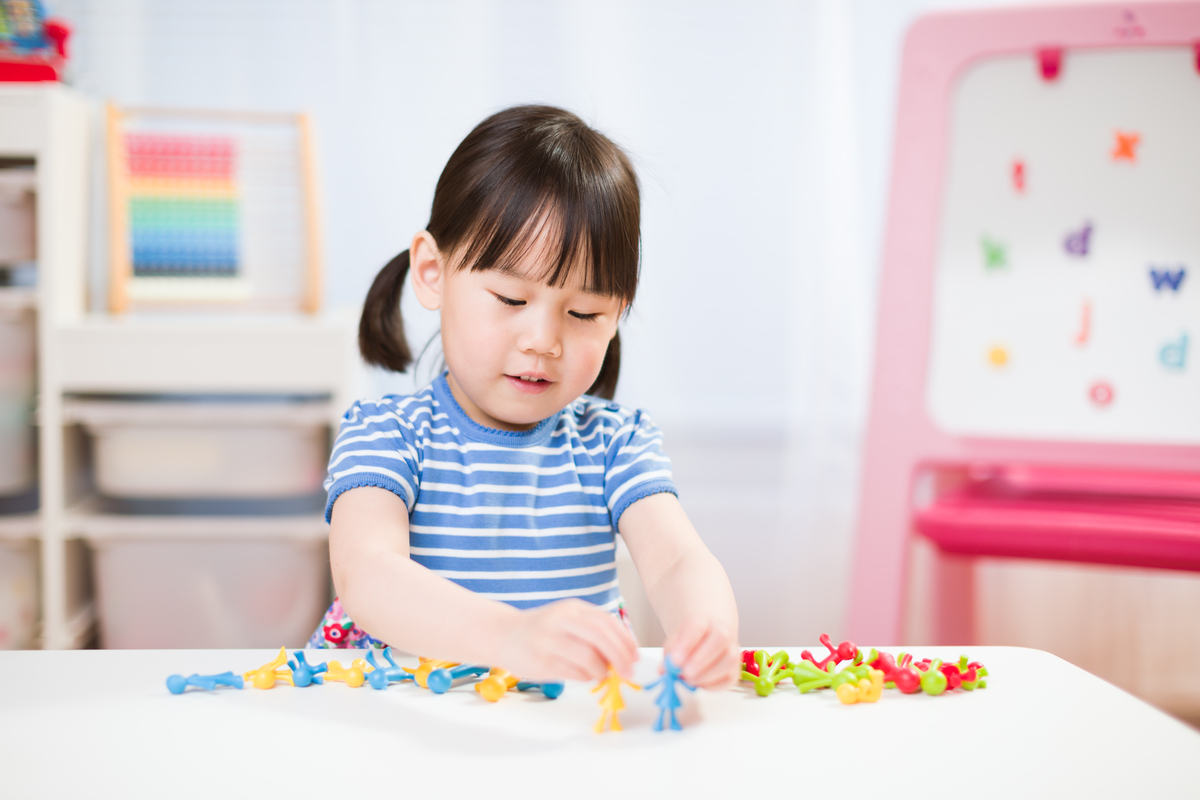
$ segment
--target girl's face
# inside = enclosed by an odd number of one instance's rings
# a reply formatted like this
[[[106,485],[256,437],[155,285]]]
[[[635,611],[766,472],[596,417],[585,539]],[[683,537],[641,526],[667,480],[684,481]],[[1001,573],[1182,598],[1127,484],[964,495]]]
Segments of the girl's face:
[[[443,350],[449,373],[448,381],[457,401],[473,420],[488,427],[510,430],[525,430],[564,408],[587,390],[597,378],[610,340],[614,337],[623,305],[620,298],[587,293],[582,286],[583,269],[573,269],[571,282],[555,288],[539,281],[549,256],[539,240],[511,270],[472,271],[447,262],[426,231],[415,236],[410,252],[413,287],[425,308],[440,309]]]

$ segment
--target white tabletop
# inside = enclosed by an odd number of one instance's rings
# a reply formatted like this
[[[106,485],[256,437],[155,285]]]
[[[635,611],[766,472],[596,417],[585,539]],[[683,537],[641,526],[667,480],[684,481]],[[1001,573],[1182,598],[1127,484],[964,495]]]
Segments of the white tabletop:
[[[652,732],[655,692],[625,691],[624,732],[596,734],[592,728],[601,711],[587,684],[569,683],[559,700],[513,693],[490,705],[467,684],[439,697],[405,682],[382,691],[334,683],[301,689],[196,691],[171,696],[164,685],[167,675],[251,670],[275,656],[270,650],[0,652],[0,797],[282,797],[353,797],[383,789],[402,797],[566,797],[751,797],[754,792],[779,789],[828,799],[878,791],[888,798],[953,792],[959,797],[1200,797],[1200,734],[1139,700],[1047,653],[1019,648],[979,647],[964,650],[989,668],[989,688],[934,697],[888,690],[877,704],[844,706],[827,690],[801,696],[788,682],[766,699],[745,688],[685,695],[684,732]],[[643,648],[636,679],[651,680],[656,673],[661,651]],[[310,663],[336,658],[346,665],[358,652],[309,651]],[[913,648],[918,656],[957,658],[961,649]]]

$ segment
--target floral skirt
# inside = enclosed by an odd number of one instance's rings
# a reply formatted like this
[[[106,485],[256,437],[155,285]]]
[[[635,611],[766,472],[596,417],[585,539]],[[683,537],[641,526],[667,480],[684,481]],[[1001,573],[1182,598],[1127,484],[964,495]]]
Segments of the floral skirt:
[[[356,625],[344,611],[339,598],[335,598],[306,645],[307,649],[353,649],[386,648],[386,644],[372,637]]]
[[[359,628],[344,611],[339,598],[335,598],[306,645],[307,649],[353,649],[386,648],[386,644]],[[632,631],[627,613],[622,602],[613,612]]]

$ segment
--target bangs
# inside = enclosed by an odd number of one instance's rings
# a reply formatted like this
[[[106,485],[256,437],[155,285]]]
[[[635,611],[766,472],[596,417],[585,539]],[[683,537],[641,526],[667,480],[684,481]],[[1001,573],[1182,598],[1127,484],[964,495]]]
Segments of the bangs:
[[[627,302],[633,299],[638,280],[638,242],[614,241],[613,228],[597,223],[572,204],[553,205],[541,201],[528,210],[510,205],[480,219],[476,233],[468,237],[469,244],[461,255],[460,265],[475,272],[494,269],[513,274],[521,274],[520,265],[533,254],[541,254],[542,260],[530,278],[557,288],[577,281],[588,292],[605,296],[616,296]]]
[[[532,252],[543,256],[534,278],[556,288],[577,281],[586,291],[632,302],[637,289],[640,264],[640,201],[636,176],[625,154],[609,140],[581,123],[575,124],[534,125],[513,131],[496,131],[486,152],[473,152],[472,134],[464,141],[447,166],[447,173],[461,152],[480,168],[452,192],[443,192],[444,172],[435,198],[456,194],[458,202],[440,216],[436,198],[433,218],[446,220],[443,231],[429,228],[437,243],[455,256],[459,267],[477,271],[495,269],[515,273]]]

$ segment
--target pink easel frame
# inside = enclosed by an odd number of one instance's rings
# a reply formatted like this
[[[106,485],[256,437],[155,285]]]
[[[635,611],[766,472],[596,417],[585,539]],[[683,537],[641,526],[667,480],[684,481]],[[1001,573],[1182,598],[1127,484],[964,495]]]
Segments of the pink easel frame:
[[[947,158],[951,91],[961,70],[976,59],[1003,54],[1029,53],[1031,71],[1038,69],[1039,53],[1063,49],[1068,70],[1071,50],[1096,47],[1164,45],[1196,47],[1200,66],[1200,2],[1161,2],[1124,5],[1095,5],[930,14],[917,21],[909,31],[904,47],[880,294],[873,383],[861,489],[861,503],[847,632],[852,640],[894,645],[901,642],[908,555],[914,528],[913,477],[925,465],[1050,465],[1069,468],[1105,467],[1136,482],[1138,473],[1161,472],[1200,474],[1200,446],[1133,445],[956,438],[937,429],[927,414],[925,392],[938,229]],[[974,594],[970,559],[941,556],[935,593],[963,598]],[[967,601],[937,621],[938,638],[946,643],[970,644],[972,607]]]

